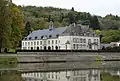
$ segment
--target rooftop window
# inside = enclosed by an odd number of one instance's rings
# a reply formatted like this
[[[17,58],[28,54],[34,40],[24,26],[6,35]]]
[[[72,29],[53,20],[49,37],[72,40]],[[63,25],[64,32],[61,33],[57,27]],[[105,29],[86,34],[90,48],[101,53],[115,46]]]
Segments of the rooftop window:
[[[51,36],[53,35],[49,35],[49,38],[53,37]]]
[[[39,37],[35,36],[35,40],[36,39]]]
[[[41,39],[43,39],[43,36],[41,36]]]
[[[33,37],[29,37],[29,40],[33,39],[31,38]]]
[[[27,40],[26,36],[25,39],[26,40]]]
[[[56,37],[59,37],[59,34],[57,34]]]

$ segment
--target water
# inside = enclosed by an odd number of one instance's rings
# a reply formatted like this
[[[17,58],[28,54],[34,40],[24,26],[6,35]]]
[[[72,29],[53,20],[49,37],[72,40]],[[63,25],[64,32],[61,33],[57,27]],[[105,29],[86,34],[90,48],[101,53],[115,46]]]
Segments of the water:
[[[84,61],[86,62],[75,62],[59,63],[33,63],[23,64],[19,64],[15,67],[1,67],[0,70],[0,81],[120,81],[120,63],[119,61],[103,62],[102,61],[90,62]]]

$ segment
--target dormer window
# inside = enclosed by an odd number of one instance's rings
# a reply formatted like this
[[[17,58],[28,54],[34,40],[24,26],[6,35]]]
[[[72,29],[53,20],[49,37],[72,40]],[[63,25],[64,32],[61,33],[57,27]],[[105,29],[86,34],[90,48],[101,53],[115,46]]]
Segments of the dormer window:
[[[25,39],[26,40],[27,40],[26,36]]]
[[[43,36],[41,36],[41,39],[43,39]]]
[[[29,37],[29,40],[33,39],[31,38],[33,37]]]
[[[59,37],[59,34],[57,34],[56,37]]]
[[[35,39],[39,38],[37,37],[36,35]]]
[[[53,37],[51,36],[53,35],[49,35],[49,38]]]

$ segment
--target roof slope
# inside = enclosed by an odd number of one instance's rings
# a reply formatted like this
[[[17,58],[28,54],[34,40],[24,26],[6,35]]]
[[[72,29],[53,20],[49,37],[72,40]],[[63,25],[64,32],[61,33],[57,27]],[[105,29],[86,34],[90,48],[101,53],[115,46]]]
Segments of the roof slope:
[[[52,30],[46,29],[34,31],[26,37],[28,41],[29,40],[32,40],[37,39],[35,40],[41,39],[42,36],[48,38],[51,36],[51,38],[56,38],[57,35],[61,35],[67,28],[68,27],[58,27],[60,28],[55,28]]]

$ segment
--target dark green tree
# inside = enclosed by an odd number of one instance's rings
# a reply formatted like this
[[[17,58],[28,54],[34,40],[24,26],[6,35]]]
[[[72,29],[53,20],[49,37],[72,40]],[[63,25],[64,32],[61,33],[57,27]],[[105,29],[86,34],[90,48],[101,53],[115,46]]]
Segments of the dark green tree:
[[[0,52],[1,52],[3,48],[3,50],[8,47],[9,47],[9,40],[8,42],[10,35],[9,37],[10,33],[10,6],[11,2],[7,0],[0,0]]]
[[[77,22],[75,20],[75,18],[76,16],[74,12],[69,12],[68,15],[68,19],[70,24]]]
[[[27,21],[25,25],[25,36],[29,35],[29,34],[31,31],[31,26],[29,21]]]
[[[90,28],[92,28],[94,30],[100,30],[100,24],[98,19],[97,16],[93,16],[90,20]]]

